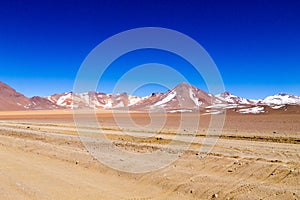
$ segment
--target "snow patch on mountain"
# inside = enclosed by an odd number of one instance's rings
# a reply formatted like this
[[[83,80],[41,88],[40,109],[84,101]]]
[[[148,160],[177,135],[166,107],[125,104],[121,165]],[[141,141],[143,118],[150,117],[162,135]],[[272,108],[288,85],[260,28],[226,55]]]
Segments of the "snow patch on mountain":
[[[263,113],[265,112],[264,107],[258,106],[250,108],[239,109],[237,112],[244,114],[250,114],[248,113],[255,114]]]
[[[215,104],[208,106],[206,106],[206,108],[211,109],[226,109],[237,108],[241,108],[246,107],[245,105],[235,104],[229,104],[219,103],[215,103]]]
[[[70,105],[67,105],[66,99],[67,100],[68,99],[72,99],[72,93],[66,93],[66,94],[60,97],[59,98],[56,103],[57,105],[62,106],[70,107]]]
[[[103,105],[103,108],[112,108],[112,100],[110,99],[108,99],[106,104]]]
[[[117,105],[113,106],[113,108],[120,108],[125,107],[124,103],[122,102],[124,101],[120,101]]]
[[[90,100],[89,94],[87,93],[82,93],[77,95],[81,98],[81,101],[82,99],[84,103],[89,104]]]
[[[176,93],[177,95],[176,91],[173,91],[169,93],[168,96],[154,104],[154,106],[159,106],[166,103],[170,101],[175,97],[176,97]]]
[[[142,98],[135,96],[129,96],[129,106],[137,104],[138,102],[142,100]]]
[[[224,110],[206,110],[207,113],[212,114],[223,114],[224,112]]]
[[[190,112],[194,112],[192,110],[186,109],[180,109],[178,110],[171,110],[167,112],[172,113],[179,113]]]
[[[273,106],[270,108],[275,109],[279,109],[285,106],[283,105],[276,105],[278,106]]]
[[[232,94],[228,92],[226,92],[219,94],[215,95],[217,101],[221,101],[226,102],[230,104],[246,104],[248,105],[254,103],[253,101],[252,103],[252,101],[245,98],[239,97]]]
[[[197,106],[201,106],[202,102],[199,102],[198,98],[196,97],[191,88],[189,88],[189,95],[192,100],[195,104]]]

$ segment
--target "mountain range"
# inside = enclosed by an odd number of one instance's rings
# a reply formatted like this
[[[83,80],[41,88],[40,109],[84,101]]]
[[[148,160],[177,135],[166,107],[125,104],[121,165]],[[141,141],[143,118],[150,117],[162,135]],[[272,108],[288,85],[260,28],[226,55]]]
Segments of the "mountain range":
[[[0,110],[4,111],[9,110],[24,110],[81,109],[93,108],[98,109],[113,109],[122,110],[126,109],[138,111],[145,111],[149,110],[158,111],[163,109],[169,112],[190,112],[199,111],[214,114],[222,113],[224,110],[228,110],[245,114],[250,113],[254,114],[263,113],[267,113],[273,110],[287,111],[296,107],[298,112],[300,105],[300,97],[293,95],[281,93],[258,100],[251,100],[241,97],[236,96],[228,92],[225,92],[217,95],[213,95],[206,92],[187,83],[181,83],[172,89],[164,93],[152,93],[151,95],[144,97],[132,96],[125,93],[119,94],[107,94],[99,92],[90,92],[77,94],[70,92],[43,97],[36,96],[31,98],[25,96],[4,83],[0,82]]]

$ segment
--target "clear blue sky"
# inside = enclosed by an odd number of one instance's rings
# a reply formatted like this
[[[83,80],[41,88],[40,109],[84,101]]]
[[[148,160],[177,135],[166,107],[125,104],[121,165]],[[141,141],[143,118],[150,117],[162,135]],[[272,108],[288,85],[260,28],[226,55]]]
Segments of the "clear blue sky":
[[[132,28],[152,26],[174,29],[192,37],[204,47],[215,61],[223,78],[227,90],[237,95],[249,98],[261,98],[281,92],[292,93],[300,96],[300,1],[294,0],[226,0],[208,0],[204,1],[198,0],[190,1],[157,0],[145,1],[137,0],[100,0],[96,1],[62,0],[58,1],[52,0],[5,0],[0,2],[0,80],[10,85],[20,92],[28,96],[39,95],[43,96],[72,90],[74,78],[83,60],[92,49],[102,41],[115,34]],[[109,92],[110,86],[119,75],[132,67],[130,64],[140,64],[152,61],[167,63],[171,61],[184,74],[192,76],[193,72],[184,61],[174,58],[164,52],[146,52],[138,52],[116,62],[115,70],[111,68],[104,80],[103,92]],[[203,87],[201,78],[191,77],[191,83],[199,87]],[[160,88],[154,87],[147,87],[148,90]],[[178,83],[174,82],[174,86]]]

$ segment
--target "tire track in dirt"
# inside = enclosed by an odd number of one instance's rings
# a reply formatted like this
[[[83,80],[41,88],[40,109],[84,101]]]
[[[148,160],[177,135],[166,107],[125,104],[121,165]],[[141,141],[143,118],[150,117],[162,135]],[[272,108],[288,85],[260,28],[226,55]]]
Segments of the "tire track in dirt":
[[[145,133],[149,134],[154,133],[158,135],[164,135],[162,136],[171,135],[193,136],[195,135],[188,132],[182,133],[166,131],[159,131],[159,132],[140,129],[121,129],[118,127],[88,127],[86,126],[82,127],[78,127],[70,125],[62,124],[60,125],[48,123],[45,124],[41,123],[34,123],[30,122],[26,123],[14,122],[6,122],[0,121],[0,125],[4,127],[12,127],[21,128],[25,129],[29,127],[30,129],[37,130],[42,130],[50,132],[54,130],[62,131],[66,132],[70,134],[77,135],[77,128],[87,131],[97,130],[108,131],[116,131],[118,132],[123,131],[127,131],[141,133]],[[249,136],[233,135],[226,133],[228,134],[223,134],[218,137],[222,139],[235,140],[244,140],[251,141],[268,142],[283,143],[296,144],[300,144],[300,137],[276,136]],[[214,135],[200,134],[196,132],[195,137],[215,137]]]

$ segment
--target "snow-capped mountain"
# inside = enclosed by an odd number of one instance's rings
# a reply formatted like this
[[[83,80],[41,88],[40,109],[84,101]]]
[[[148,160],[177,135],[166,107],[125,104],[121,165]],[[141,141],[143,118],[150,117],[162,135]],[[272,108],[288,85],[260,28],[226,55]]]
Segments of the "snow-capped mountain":
[[[132,106],[133,109],[138,108],[154,110],[161,109],[169,110],[184,109],[198,110],[212,104],[213,100],[213,97],[207,93],[187,83],[181,83],[171,90],[163,94],[153,94],[147,98],[143,98],[143,100]]]
[[[256,103],[256,101],[236,96],[228,92],[226,92],[219,94],[215,95],[216,99],[217,102],[219,99],[219,102],[225,102],[229,104],[242,104],[251,105]]]
[[[208,106],[207,109],[223,108],[224,109],[234,109],[234,111],[239,113],[246,114],[250,114],[269,113],[268,108],[275,110],[283,108],[286,105],[300,105],[300,97],[298,96],[281,93],[273,96],[269,96],[263,99],[259,100],[251,100],[233,95],[229,92],[225,92],[214,96],[216,97],[215,98],[215,102],[212,106]],[[285,110],[287,110],[286,107]],[[216,110],[211,110],[214,111]]]
[[[168,110],[185,108],[192,109],[199,109],[212,104],[212,96],[201,90],[189,84],[185,83],[181,83],[171,90],[163,94],[158,93],[154,93],[150,96],[142,97],[132,96],[125,93],[119,94],[107,94],[95,92],[91,92],[79,94],[75,94],[71,92],[61,94],[57,94],[47,97],[48,100],[60,106],[73,109],[78,108],[90,108],[113,109],[120,109],[128,107],[133,110],[154,110],[162,108]]]
[[[77,94],[70,92],[60,94],[56,94],[46,97],[35,97],[29,98],[17,92],[12,88],[5,84],[0,82],[0,110],[21,110],[44,109],[84,109],[88,108],[103,109],[119,109],[117,110],[127,109],[139,111],[152,110],[159,110],[163,109],[168,112],[172,113],[177,112],[183,112],[202,111],[213,114],[223,113],[226,110],[231,110],[235,112],[245,114],[250,113],[254,114],[263,113],[267,113],[271,110],[288,111],[286,110],[299,108],[300,104],[300,97],[298,96],[281,93],[273,96],[269,96],[260,100],[251,100],[236,96],[228,92],[226,92],[216,95],[209,94],[187,83],[181,83],[172,89],[164,93],[152,93],[151,95],[144,97],[132,96],[125,93],[119,94],[107,94],[99,92],[89,92]]]
[[[300,97],[298,96],[288,94],[280,93],[273,96],[269,96],[263,99],[258,101],[258,104],[267,105],[283,105],[287,104],[300,105]]]
[[[74,94],[73,92],[68,92],[61,94],[57,94],[47,97],[48,100],[59,106],[60,106],[72,109],[83,108],[94,108],[103,109],[122,108],[130,106],[135,104],[141,100],[142,98],[135,96],[131,96],[125,93],[119,94],[108,94],[96,92],[90,92],[78,94]]]

